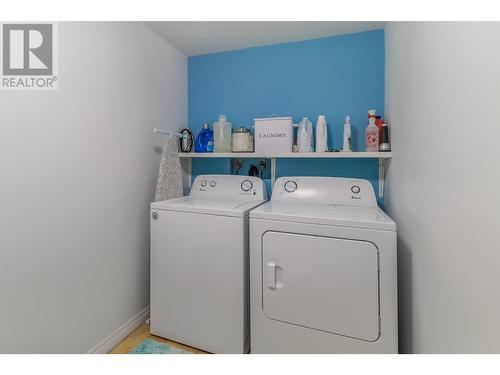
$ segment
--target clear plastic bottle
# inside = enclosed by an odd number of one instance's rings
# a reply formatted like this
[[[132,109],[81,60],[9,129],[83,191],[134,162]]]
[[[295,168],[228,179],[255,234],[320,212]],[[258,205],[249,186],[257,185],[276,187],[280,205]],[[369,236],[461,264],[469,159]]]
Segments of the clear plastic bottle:
[[[232,150],[232,125],[227,119],[225,115],[221,114],[218,121],[214,124],[213,128],[214,138],[214,152],[218,153],[231,152]]]
[[[372,109],[368,111],[368,115],[369,123],[366,129],[365,136],[365,152],[379,152],[379,129],[375,123],[376,119],[375,116],[376,110]]]

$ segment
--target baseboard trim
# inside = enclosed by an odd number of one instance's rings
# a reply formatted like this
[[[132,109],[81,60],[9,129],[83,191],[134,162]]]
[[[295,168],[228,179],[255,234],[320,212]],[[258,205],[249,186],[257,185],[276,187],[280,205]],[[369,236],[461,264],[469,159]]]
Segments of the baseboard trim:
[[[148,306],[140,312],[125,323],[114,332],[103,340],[89,351],[88,350],[88,354],[105,354],[109,352],[119,344],[124,339],[138,327],[145,322],[149,318],[150,314],[150,307]]]

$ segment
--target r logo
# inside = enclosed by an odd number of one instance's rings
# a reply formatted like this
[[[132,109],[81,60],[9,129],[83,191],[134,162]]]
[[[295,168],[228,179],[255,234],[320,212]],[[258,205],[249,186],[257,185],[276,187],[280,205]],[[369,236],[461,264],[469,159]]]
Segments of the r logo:
[[[28,75],[45,76],[53,74],[53,24],[3,24],[3,39],[2,43],[3,49],[3,76],[24,76]]]

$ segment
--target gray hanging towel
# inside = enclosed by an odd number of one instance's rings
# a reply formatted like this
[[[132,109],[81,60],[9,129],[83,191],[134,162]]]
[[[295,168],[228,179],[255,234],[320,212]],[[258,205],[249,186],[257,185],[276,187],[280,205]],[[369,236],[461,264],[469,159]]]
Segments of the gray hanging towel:
[[[180,161],[178,154],[178,139],[168,138],[163,147],[155,196],[155,201],[160,201],[182,197],[183,195],[182,175]]]

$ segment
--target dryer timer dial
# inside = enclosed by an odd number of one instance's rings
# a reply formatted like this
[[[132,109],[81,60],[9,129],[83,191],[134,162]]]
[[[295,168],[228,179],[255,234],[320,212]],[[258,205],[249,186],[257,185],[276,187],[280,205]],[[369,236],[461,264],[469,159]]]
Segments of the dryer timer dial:
[[[297,188],[297,183],[295,181],[289,180],[284,185],[284,190],[290,193],[294,192]]]
[[[247,180],[242,181],[241,185],[241,189],[246,192],[250,191],[252,189],[253,185],[253,184],[250,180],[246,179]]]

